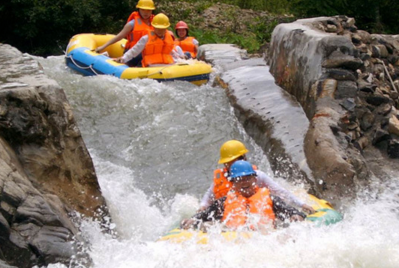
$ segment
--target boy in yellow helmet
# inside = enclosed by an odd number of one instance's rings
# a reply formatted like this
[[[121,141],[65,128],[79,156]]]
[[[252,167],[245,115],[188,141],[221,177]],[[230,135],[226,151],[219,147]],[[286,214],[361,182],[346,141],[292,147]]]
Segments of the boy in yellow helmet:
[[[217,200],[207,209],[199,212],[192,217],[181,222],[181,228],[185,229],[194,228],[199,228],[204,231],[215,222],[220,221],[229,229],[234,230],[242,227],[251,230],[255,230],[268,232],[270,228],[275,228],[277,223],[275,220],[278,219],[283,222],[287,220],[294,221],[302,221],[306,218],[305,214],[292,207],[285,204],[283,200],[276,196],[272,196],[268,188],[260,188],[256,183],[257,179],[255,170],[249,162],[242,160],[238,160],[231,165],[230,174],[233,185],[232,191],[228,191],[228,195]]]

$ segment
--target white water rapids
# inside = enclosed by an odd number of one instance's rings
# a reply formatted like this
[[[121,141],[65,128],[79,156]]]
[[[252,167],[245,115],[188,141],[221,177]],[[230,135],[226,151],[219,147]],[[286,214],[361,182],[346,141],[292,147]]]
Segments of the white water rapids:
[[[74,115],[93,160],[100,185],[110,210],[113,222],[110,227],[118,234],[113,236],[103,233],[97,222],[84,221],[81,227],[82,233],[90,242],[89,254],[93,262],[92,268],[185,267],[211,268],[218,267],[259,267],[278,268],[289,267],[330,268],[374,267],[399,268],[399,190],[396,173],[392,178],[393,182],[386,185],[376,184],[375,192],[366,192],[345,211],[343,221],[331,226],[317,227],[302,223],[293,224],[288,228],[278,230],[269,235],[255,235],[251,240],[236,242],[223,241],[218,235],[211,235],[209,244],[200,245],[190,241],[179,244],[155,241],[181,221],[194,213],[203,194],[210,185],[213,171],[217,166],[220,145],[231,138],[243,141],[249,148],[249,160],[273,177],[266,157],[262,151],[246,133],[236,118],[223,89],[206,85],[200,87],[184,82],[162,84],[151,80],[135,80],[129,81],[107,76],[93,77],[83,77],[66,69],[62,57],[51,57],[47,59],[38,58],[46,74],[62,86],[73,108]],[[279,183],[296,192],[303,190],[301,185],[291,185],[282,179],[276,178]],[[65,267],[59,263],[48,267]]]

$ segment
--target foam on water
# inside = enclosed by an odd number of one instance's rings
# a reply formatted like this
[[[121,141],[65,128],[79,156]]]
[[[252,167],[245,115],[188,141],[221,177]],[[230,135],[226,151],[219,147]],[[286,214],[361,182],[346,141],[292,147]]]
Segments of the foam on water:
[[[212,171],[216,166],[219,146],[226,140],[234,138],[242,140],[249,147],[251,160],[271,175],[266,156],[245,132],[235,118],[222,89],[208,86],[197,87],[186,83],[161,84],[150,80],[125,81],[111,77],[82,77],[65,69],[60,56],[47,59],[40,59],[48,75],[58,81],[65,90],[86,144],[93,159],[101,188],[110,210],[112,221],[110,227],[117,235],[105,234],[97,222],[85,220],[81,227],[82,233],[90,243],[89,253],[94,268],[125,267],[202,267],[266,267],[271,268],[294,267],[324,268],[381,267],[394,268],[399,267],[399,229],[398,208],[399,186],[395,184],[378,185],[378,192],[366,192],[345,211],[343,221],[331,226],[316,227],[309,223],[296,223],[287,228],[278,230],[268,235],[255,234],[250,240],[226,241],[216,233],[210,235],[209,243],[205,245],[196,244],[195,239],[179,244],[164,241],[156,242],[159,237],[165,234],[182,220],[193,214],[198,207],[199,199],[211,181]],[[301,184],[295,186],[276,178],[278,182],[295,192],[304,192]],[[66,267],[55,263],[51,268]]]
[[[220,267],[390,267],[395,268],[399,263],[399,229],[397,196],[399,192],[397,186],[391,185],[391,191],[380,194],[378,200],[372,198],[366,201],[359,200],[345,213],[343,221],[331,226],[316,227],[309,223],[296,223],[285,229],[278,230],[268,235],[257,234],[252,239],[233,242],[224,241],[218,234],[211,234],[209,245],[200,245],[195,243],[195,239],[179,244],[167,242],[155,242],[155,240],[182,219],[190,215],[190,209],[195,210],[197,204],[194,197],[177,195],[170,203],[165,203],[164,207],[156,208],[150,204],[148,196],[134,193],[138,190],[119,187],[127,180],[131,180],[130,176],[112,174],[114,171],[101,172],[108,164],[95,158],[97,171],[99,170],[101,187],[112,209],[112,216],[117,224],[116,228],[123,233],[118,239],[102,234],[96,226],[88,224],[83,227],[85,233],[89,234],[92,247],[90,253],[96,267]]]

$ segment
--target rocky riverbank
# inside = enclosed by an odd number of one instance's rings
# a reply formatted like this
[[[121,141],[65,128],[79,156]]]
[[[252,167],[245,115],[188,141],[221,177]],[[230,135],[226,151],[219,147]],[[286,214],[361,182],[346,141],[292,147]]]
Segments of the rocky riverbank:
[[[79,230],[75,227],[73,214],[77,212],[84,216],[101,219],[106,210],[105,201],[101,194],[93,164],[74,119],[73,113],[64,93],[57,83],[44,75],[38,63],[29,56],[8,45],[0,44],[0,243],[0,259],[18,267],[29,267],[58,262],[70,264],[72,256],[78,253],[75,242],[83,242],[78,234]]]
[[[279,24],[274,31],[269,56],[270,69],[278,84],[298,99],[311,122],[305,141],[305,151],[308,163],[317,181],[314,187],[329,198],[355,196],[358,189],[368,186],[375,174],[379,179],[388,179],[398,165],[398,95],[397,86],[399,82],[398,50],[399,45],[397,36],[372,35],[356,28],[354,19],[343,16],[299,20],[291,24]]]
[[[270,161],[275,170],[281,169],[281,157],[292,158],[293,173],[300,174],[310,185],[312,192],[337,204],[343,199],[353,199],[360,188],[369,187],[374,174],[380,179],[390,178],[389,172],[395,171],[399,160],[398,146],[399,132],[398,122],[399,46],[396,36],[371,35],[357,29],[352,19],[345,17],[303,19],[291,24],[281,24],[275,29],[269,55],[270,70],[279,85],[297,99],[305,111],[310,122],[304,143],[304,153],[299,145],[303,141],[294,141],[288,146],[283,146],[274,131],[272,122],[277,116],[268,114],[266,101],[261,101],[267,88],[261,75],[269,70],[261,59],[242,60],[247,57],[246,51],[223,44],[204,49],[200,56],[221,68],[222,75],[218,80],[226,89],[232,104],[245,128],[274,160]],[[78,253],[75,242],[84,243],[70,213],[77,212],[85,216],[101,218],[106,211],[104,199],[101,194],[92,162],[75,122],[73,113],[63,91],[56,83],[45,76],[36,61],[11,46],[0,44],[0,245],[0,259],[19,267],[29,267],[57,262],[71,264],[72,256]],[[252,66],[249,77],[238,82],[235,73],[242,67]],[[307,120],[297,121],[294,114],[293,123],[308,124]],[[291,131],[295,131],[295,124],[290,122]],[[287,147],[293,148],[290,153],[283,150]],[[255,72],[257,79],[250,79]],[[270,78],[267,83],[275,83]]]

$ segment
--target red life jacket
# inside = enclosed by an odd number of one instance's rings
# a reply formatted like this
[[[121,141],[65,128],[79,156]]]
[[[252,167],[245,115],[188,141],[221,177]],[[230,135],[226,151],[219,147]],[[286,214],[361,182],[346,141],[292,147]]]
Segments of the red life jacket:
[[[235,229],[246,224],[250,214],[257,214],[258,216],[257,221],[252,223],[250,227],[256,230],[259,225],[269,224],[273,224],[275,219],[275,215],[273,211],[273,205],[268,188],[259,188],[256,186],[258,188],[255,194],[248,198],[245,197],[233,191],[229,192],[226,199],[224,203],[224,209],[223,220],[227,227]]]
[[[131,32],[127,35],[127,41],[125,45],[125,50],[127,50],[133,47],[140,39],[140,38],[148,33],[148,31],[153,30],[153,26],[151,25],[146,24],[142,19],[139,13],[140,12],[134,11],[136,12],[132,12],[127,21],[128,22],[129,22],[134,19],[134,27]],[[152,20],[154,16],[154,15],[151,15],[150,20],[150,24]]]
[[[159,38],[154,31],[150,31],[148,34],[149,39],[142,53],[143,58],[142,63],[143,67],[146,67],[150,65],[157,64],[170,64],[174,63],[173,57],[172,57],[171,53],[174,47],[174,42],[172,36],[167,30],[163,39]]]
[[[192,37],[189,36],[184,39],[180,41],[177,39],[175,40],[175,44],[176,46],[180,46],[184,52],[188,52],[191,54],[192,58],[196,58],[197,54],[196,47],[193,42],[193,40],[196,38]]]

